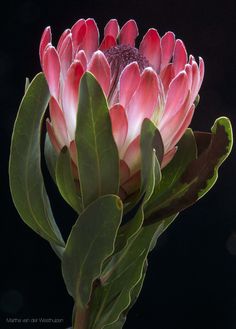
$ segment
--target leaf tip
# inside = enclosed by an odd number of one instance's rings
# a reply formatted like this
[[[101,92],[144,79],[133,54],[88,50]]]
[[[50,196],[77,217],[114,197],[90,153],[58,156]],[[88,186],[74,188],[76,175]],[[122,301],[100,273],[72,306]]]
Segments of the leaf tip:
[[[216,133],[216,131],[223,128],[225,130],[221,133],[227,136],[228,140],[226,147],[226,157],[229,155],[232,149],[233,145],[233,131],[231,122],[229,118],[225,116],[224,116],[217,118],[212,128],[212,132],[215,133]]]

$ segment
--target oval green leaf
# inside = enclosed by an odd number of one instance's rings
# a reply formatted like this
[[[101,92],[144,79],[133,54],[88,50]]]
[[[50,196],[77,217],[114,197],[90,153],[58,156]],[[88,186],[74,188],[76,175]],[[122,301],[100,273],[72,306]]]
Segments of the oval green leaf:
[[[64,245],[63,240],[53,217],[48,197],[46,191],[41,170],[40,159],[41,155],[40,148],[41,128],[43,117],[47,107],[49,99],[49,93],[46,81],[42,73],[39,73],[33,80],[28,87],[26,92],[22,100],[15,123],[12,136],[11,149],[9,164],[9,175],[11,192],[14,203],[21,217],[26,224],[37,233],[51,243],[54,243],[60,246]]]
[[[107,103],[101,87],[95,78],[91,73],[87,72],[83,76],[80,83],[79,102],[77,118],[76,137],[75,137],[77,148],[80,185],[81,189],[82,200],[84,207],[88,206],[94,200],[103,195],[110,194],[118,194],[119,184],[119,158],[118,151],[112,133],[111,123]]]
[[[89,205],[79,217],[76,223],[73,227],[69,237],[67,241],[65,250],[62,261],[62,270],[64,279],[69,293],[73,296],[76,303],[81,309],[85,309],[89,301],[94,281],[100,277],[103,261],[112,254],[114,250],[114,244],[118,229],[121,223],[122,215],[122,203],[118,196],[111,195],[107,195],[99,198]]]
[[[61,151],[58,157],[56,165],[56,183],[59,190],[62,196],[67,203],[79,214],[82,210],[81,197],[80,199],[75,183],[72,172],[70,155],[67,147],[64,147]]]

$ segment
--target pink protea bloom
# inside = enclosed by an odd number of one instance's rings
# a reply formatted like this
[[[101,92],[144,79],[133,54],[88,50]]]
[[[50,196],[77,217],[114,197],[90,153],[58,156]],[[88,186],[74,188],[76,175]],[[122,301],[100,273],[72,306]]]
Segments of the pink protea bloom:
[[[204,75],[204,61],[199,57],[199,65],[191,54],[188,59],[184,44],[171,32],[168,32],[161,38],[156,29],[149,29],[143,38],[138,48],[135,47],[135,40],[138,35],[138,29],[135,20],[128,20],[120,30],[117,19],[111,19],[105,27],[103,40],[99,44],[99,32],[95,21],[90,18],[86,20],[81,19],[76,22],[71,29],[65,30],[61,36],[56,48],[51,45],[51,28],[47,27],[44,32],[40,43],[40,55],[41,65],[49,86],[51,97],[49,106],[51,119],[47,121],[47,129],[52,144],[58,152],[66,145],[70,151],[71,157],[75,165],[77,160],[75,142],[76,114],[79,101],[78,91],[81,78],[85,71],[90,71],[96,78],[100,84],[107,99],[112,126],[113,135],[118,148],[120,159],[120,179],[121,193],[123,197],[130,194],[138,189],[140,180],[140,134],[142,122],[146,118],[150,118],[160,131],[164,145],[164,157],[161,167],[166,166],[176,153],[176,145],[190,123],[195,109],[194,102],[198,94]]]

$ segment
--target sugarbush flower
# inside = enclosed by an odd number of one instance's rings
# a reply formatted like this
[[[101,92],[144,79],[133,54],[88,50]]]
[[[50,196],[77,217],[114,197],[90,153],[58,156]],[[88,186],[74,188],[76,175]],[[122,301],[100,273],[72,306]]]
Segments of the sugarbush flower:
[[[161,38],[157,30],[152,28],[147,31],[138,47],[135,46],[135,40],[138,35],[138,28],[135,20],[128,20],[120,30],[117,19],[111,19],[105,27],[103,40],[99,43],[99,31],[95,21],[90,19],[79,19],[71,29],[66,29],[61,36],[56,47],[52,46],[52,39],[50,26],[45,29],[41,39],[39,52],[42,68],[47,80],[51,96],[49,105],[50,117],[47,121],[47,129],[51,142],[58,153],[65,145],[69,149],[72,161],[77,167],[77,161],[75,140],[76,118],[79,100],[79,87],[81,78],[86,71],[91,72],[100,84],[108,103],[113,135],[118,149],[120,160],[120,195],[124,198],[138,189],[140,180],[140,135],[142,122],[146,118],[151,119],[160,131],[164,146],[164,156],[161,166],[165,167],[175,155],[177,149],[176,145],[191,122],[195,108],[195,104],[204,74],[204,61],[199,57],[199,65],[191,54],[188,58],[184,44],[180,39],[176,39],[174,33],[168,31]]]
[[[138,32],[136,21],[130,20],[120,29],[117,20],[112,19],[105,25],[103,40],[99,42],[99,32],[95,21],[90,18],[79,20],[62,34],[56,47],[52,45],[51,28],[47,27],[42,35],[39,52],[43,72],[38,73],[30,83],[26,80],[25,93],[21,101],[13,129],[9,162],[9,182],[13,201],[22,219],[31,229],[48,242],[60,260],[63,278],[68,292],[73,298],[74,304],[71,324],[73,329],[96,329],[113,328],[122,329],[128,312],[139,296],[147,270],[148,256],[162,235],[180,212],[192,205],[205,195],[216,182],[219,168],[231,152],[233,141],[232,127],[229,118],[221,117],[214,122],[210,132],[192,131],[189,127],[199,98],[199,91],[204,75],[204,61],[199,57],[198,64],[192,55],[188,56],[184,45],[171,31],[160,37],[156,29],[149,29],[138,46],[135,42]],[[60,230],[51,206],[53,195],[48,196],[42,165],[42,126],[48,106],[47,133],[45,137],[44,152],[46,164],[62,198],[77,214],[69,233]]]

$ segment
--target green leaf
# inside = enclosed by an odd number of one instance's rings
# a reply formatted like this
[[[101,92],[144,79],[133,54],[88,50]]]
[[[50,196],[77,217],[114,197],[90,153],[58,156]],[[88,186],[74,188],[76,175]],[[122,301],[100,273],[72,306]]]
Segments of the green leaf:
[[[43,117],[49,100],[49,94],[46,81],[42,73],[39,73],[33,80],[29,86],[22,100],[15,123],[12,136],[11,149],[9,164],[9,173],[11,193],[15,205],[23,221],[37,233],[51,243],[54,243],[60,246],[64,245],[63,240],[53,217],[50,205],[44,184],[43,178],[40,165],[40,134]]]
[[[197,148],[195,140],[194,135],[191,129],[187,129],[185,133],[179,142],[177,152],[175,156],[171,162],[162,170],[162,178],[160,184],[156,184],[154,191],[147,205],[145,214],[148,218],[148,213],[153,210],[153,208],[165,201],[174,193],[176,184],[178,184],[180,178],[183,174],[188,166],[197,156]]]
[[[58,245],[57,245],[54,243],[50,243],[51,246],[53,250],[60,260],[62,260],[62,258],[64,251],[64,247],[62,247]]]
[[[145,216],[148,218],[145,223],[151,223],[152,221],[159,220],[164,216],[178,212],[188,207],[194,203],[209,191],[216,181],[218,176],[218,169],[223,162],[228,156],[232,148],[233,138],[231,125],[229,119],[223,117],[218,119],[217,119],[212,128],[212,133],[194,133],[198,151],[198,157],[189,162],[191,158],[190,156],[188,160],[185,156],[191,152],[193,156],[195,152],[194,150],[195,146],[192,142],[187,146],[180,147],[178,161],[174,158],[173,163],[171,162],[171,167],[167,167],[167,172],[170,172],[170,168],[172,167],[173,172],[176,172],[176,178],[171,180],[166,173],[166,182],[162,187],[160,184],[159,195],[157,194],[156,199],[150,200],[149,206]],[[164,178],[164,171],[163,173],[163,180]],[[167,185],[169,181],[169,188]],[[181,159],[183,160],[181,164]]]
[[[76,136],[75,138],[77,147],[80,185],[83,205],[85,207],[100,196],[108,194],[118,194],[119,184],[119,158],[118,151],[112,133],[110,118],[106,99],[99,84],[91,73],[87,72],[83,76],[80,83],[79,103],[77,119]]]
[[[191,129],[187,129],[185,133],[179,142],[177,148],[177,152],[174,158],[162,171],[162,179],[160,184],[156,185],[155,193],[158,194],[159,199],[161,197],[165,198],[165,194],[168,194],[172,188],[180,178],[188,166],[192,161],[196,159],[197,155],[197,148],[195,140],[194,135]],[[153,199],[157,195],[153,194]]]
[[[46,133],[44,148],[44,155],[46,162],[47,167],[50,174],[50,175],[55,183],[56,183],[56,179],[55,174],[56,166],[58,155],[53,146],[49,138],[48,133]]]
[[[154,124],[148,119],[144,119],[142,126],[141,133],[141,139],[140,143],[141,149],[141,193],[145,191],[145,202],[147,202],[153,192],[154,186],[160,182],[161,178],[161,172],[159,163],[162,161],[164,150],[162,139],[158,130]],[[156,153],[158,159],[156,159]]]
[[[126,315],[125,317],[122,313],[120,317],[118,320],[111,324],[105,326],[104,329],[121,329],[123,326],[126,320]]]
[[[157,128],[152,122],[152,121],[146,118],[142,124],[140,138],[141,160],[141,187],[138,195],[133,198],[125,205],[125,213],[127,213],[135,207],[143,199],[143,203],[147,203],[153,192],[154,187],[160,182],[161,178],[161,173],[160,164],[163,158],[164,150],[163,142],[160,133]]]
[[[133,306],[137,300],[140,294],[141,290],[143,286],[144,281],[147,269],[148,263],[147,258],[144,263],[143,270],[142,269],[142,274],[139,281],[137,283],[133,288],[131,291],[130,295],[130,299],[131,301],[127,309],[123,313],[127,314],[129,311]]]
[[[69,205],[79,214],[82,210],[82,206],[81,199],[76,188],[75,182],[73,176],[71,166],[71,160],[69,152],[67,147],[64,147],[61,151],[57,160],[56,167],[56,183],[59,190],[62,196]]]
[[[144,209],[154,190],[155,185],[158,185],[161,179],[161,171],[159,163],[162,160],[164,151],[162,140],[160,134],[158,130],[155,126],[149,119],[145,119],[142,124],[141,133],[140,145],[141,149],[141,186],[139,195],[137,199],[133,205],[132,203],[132,208],[137,207],[136,213],[128,223],[122,226],[119,232],[117,240],[117,250],[125,247],[130,239],[139,231],[143,224],[144,216]],[[159,159],[159,162],[156,155],[156,153]]]
[[[97,287],[94,291],[90,312],[89,327],[92,329],[102,329],[109,325],[115,325],[116,321],[119,321],[120,317],[127,309],[138,294],[141,288],[144,273],[146,264],[146,259],[154,236],[156,237],[160,236],[175,217],[174,215],[173,217],[148,226],[142,227],[138,233],[129,244],[129,247],[121,259],[118,265],[114,267],[113,271],[106,282],[101,281],[103,284]]]
[[[92,286],[96,279],[98,279],[101,273],[104,260],[112,254],[114,250],[114,243],[116,236],[122,217],[122,204],[118,196],[111,195],[107,195],[99,198],[89,205],[84,212],[80,215],[69,236],[63,256],[62,265],[63,276],[69,293],[73,296],[76,302],[81,309],[85,308],[89,301],[92,289]]]
[[[127,315],[129,311],[133,306],[137,300],[141,291],[144,281],[146,273],[147,267],[147,258],[146,260],[143,267],[143,271],[140,279],[137,283],[133,288],[130,293],[130,303],[128,307],[122,312],[118,320],[114,322],[111,324],[105,326],[104,328],[107,329],[121,329],[123,326],[126,320]]]
[[[119,266],[120,262],[129,250],[131,243],[142,227],[144,218],[144,208],[153,192],[155,184],[158,184],[161,178],[160,166],[156,156],[156,149],[158,152],[158,156],[161,162],[163,155],[163,144],[158,130],[150,120],[145,119],[142,125],[140,145],[141,147],[141,176],[142,182],[139,197],[135,202],[136,210],[131,220],[126,224],[120,227],[116,241],[116,247],[115,254],[105,265],[103,271],[103,279],[110,275],[115,267]]]
[[[230,153],[232,149],[233,143],[233,133],[231,124],[230,120],[226,117],[221,117],[217,119],[212,128],[212,138],[209,146],[199,157],[197,164],[199,166],[204,165],[200,172],[201,177],[198,181],[196,185],[200,188],[200,190],[197,196],[198,199],[204,196],[212,187],[215,183],[218,177],[218,170],[222,163],[226,160]],[[191,170],[189,167],[189,172],[186,173],[185,180],[187,181],[191,178],[191,174],[194,170],[194,166],[197,163],[193,163]],[[198,141],[197,134],[195,134],[196,141],[199,147]],[[188,178],[188,173],[190,176]]]

